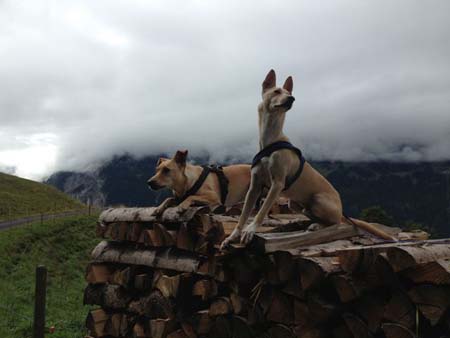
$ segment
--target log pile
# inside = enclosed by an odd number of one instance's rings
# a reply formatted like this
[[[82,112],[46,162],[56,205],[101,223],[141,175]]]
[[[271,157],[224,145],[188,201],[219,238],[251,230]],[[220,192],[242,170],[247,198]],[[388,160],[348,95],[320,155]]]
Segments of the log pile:
[[[153,208],[121,208],[105,210],[100,216],[96,232],[103,239],[92,252],[92,260],[87,267],[84,303],[93,306],[85,321],[90,337],[177,338],[214,337],[246,337],[357,338],[450,337],[450,240],[428,240],[424,232],[406,233],[397,228],[379,227],[403,240],[395,243],[385,243],[348,225],[342,224],[326,227],[314,224],[306,217],[281,204],[257,232],[253,241],[246,249],[237,243],[226,252],[219,251],[220,242],[232,231],[238,220],[239,211],[236,207],[225,211],[221,208],[193,207],[187,209],[169,208],[159,217]]]

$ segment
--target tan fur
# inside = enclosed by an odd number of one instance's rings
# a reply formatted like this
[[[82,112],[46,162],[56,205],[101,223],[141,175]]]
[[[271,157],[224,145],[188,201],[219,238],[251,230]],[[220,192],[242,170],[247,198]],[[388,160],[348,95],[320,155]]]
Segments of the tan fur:
[[[186,162],[187,151],[178,151],[172,159],[160,158],[157,164],[155,175],[148,180],[148,184],[154,189],[168,188],[172,190],[174,196],[179,197],[184,195],[186,191],[192,187],[197,180],[203,170],[201,166],[193,165]],[[228,189],[228,194],[225,203],[226,206],[232,206],[243,201],[250,183],[250,165],[244,164],[224,166],[223,171],[229,182]],[[179,205],[185,209],[195,202],[200,202],[209,205],[217,205],[221,203],[221,198],[220,185],[216,174],[211,173],[207,178],[196,194],[189,197]],[[157,213],[162,213],[167,207],[175,205],[175,199],[171,197],[162,202],[158,208]]]
[[[270,157],[263,158],[259,164],[252,169],[250,187],[246,197],[243,210],[238,223],[231,235],[222,244],[222,249],[230,243],[239,239],[245,244],[249,243],[253,237],[256,229],[267,215],[274,202],[280,195],[288,198],[302,205],[310,216],[321,223],[328,225],[339,223],[349,223],[343,215],[341,198],[339,194],[329,182],[307,162],[299,179],[297,179],[287,191],[283,191],[286,177],[292,177],[299,166],[299,159],[292,151],[287,149],[274,152]],[[290,109],[294,100],[292,95],[293,83],[292,78],[288,77],[282,88],[276,87],[276,79],[275,72],[271,69],[263,83],[262,100],[258,107],[260,145],[260,149],[278,141],[289,141],[283,130],[286,112]],[[252,209],[264,186],[270,186],[269,191],[263,204],[253,221],[244,228]],[[380,231],[367,222],[351,219],[356,225],[385,239],[393,239],[392,237]]]

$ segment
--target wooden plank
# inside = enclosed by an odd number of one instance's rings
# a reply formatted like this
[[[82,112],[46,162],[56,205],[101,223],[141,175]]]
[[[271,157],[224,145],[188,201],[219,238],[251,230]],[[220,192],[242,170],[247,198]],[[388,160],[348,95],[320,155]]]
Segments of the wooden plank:
[[[298,231],[282,233],[255,234],[253,242],[254,247],[267,253],[277,251],[283,251],[289,249],[294,249],[299,247],[319,244],[347,238],[359,235],[360,231],[354,226],[346,224],[337,224],[312,232]]]

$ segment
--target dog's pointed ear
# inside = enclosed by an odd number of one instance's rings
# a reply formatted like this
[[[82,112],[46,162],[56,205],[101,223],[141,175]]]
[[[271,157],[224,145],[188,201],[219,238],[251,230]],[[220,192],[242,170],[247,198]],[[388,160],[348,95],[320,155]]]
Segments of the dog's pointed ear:
[[[265,79],[262,84],[262,91],[263,93],[267,91],[267,90],[276,86],[276,75],[274,70],[272,68],[267,75]]]
[[[156,166],[158,166],[162,163],[168,160],[167,158],[160,157],[157,162]]]
[[[174,157],[175,161],[178,165],[183,166],[186,164],[187,154],[188,154],[188,150],[178,150],[175,155]]]
[[[293,86],[293,80],[291,76],[289,76],[286,80],[283,86],[284,89],[288,91],[288,92],[292,94]]]

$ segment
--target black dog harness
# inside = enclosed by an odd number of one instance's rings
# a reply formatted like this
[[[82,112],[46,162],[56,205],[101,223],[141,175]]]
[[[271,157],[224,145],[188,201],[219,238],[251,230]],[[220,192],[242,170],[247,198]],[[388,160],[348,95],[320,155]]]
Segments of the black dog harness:
[[[284,190],[289,189],[294,182],[299,178],[303,170],[306,161],[302,154],[301,150],[297,148],[289,142],[285,141],[278,141],[267,146],[257,153],[253,159],[252,164],[252,168],[256,166],[264,157],[269,157],[273,153],[279,150],[286,149],[292,150],[298,157],[300,161],[300,165],[295,174],[291,177],[286,177],[285,186]]]
[[[222,166],[212,165],[202,166],[203,170],[199,177],[192,187],[182,196],[176,199],[176,203],[178,204],[182,202],[187,198],[192,195],[196,194],[201,187],[205,181],[207,177],[211,172],[216,174],[218,178],[220,188],[221,198],[221,202],[224,206],[228,193],[228,184],[229,182],[224,173]]]

